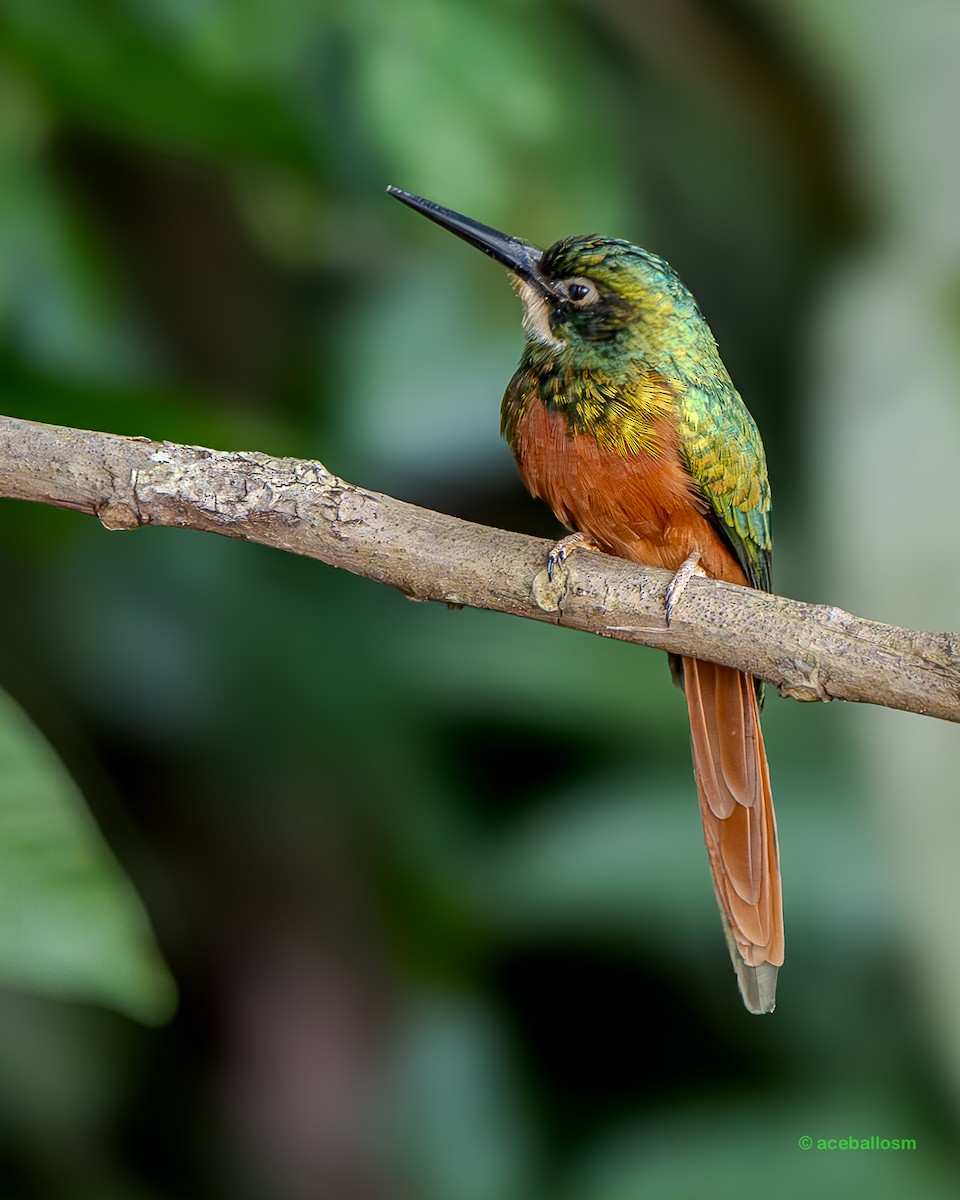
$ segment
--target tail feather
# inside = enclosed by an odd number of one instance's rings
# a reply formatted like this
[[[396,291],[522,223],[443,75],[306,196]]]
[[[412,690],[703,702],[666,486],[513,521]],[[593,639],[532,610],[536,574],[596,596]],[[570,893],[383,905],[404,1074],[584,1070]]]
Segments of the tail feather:
[[[730,790],[741,805],[750,806],[757,790],[757,772],[758,754],[752,725],[744,723],[744,710],[749,701],[744,692],[754,692],[753,681],[739,672],[732,672],[734,683],[727,687],[717,688],[716,695],[719,756],[722,774]],[[742,729],[745,736],[737,736]]]
[[[682,661],[691,730],[694,765],[707,850],[728,945],[746,1007],[753,1012],[774,1011],[777,970],[783,961],[783,930],[778,845],[768,767],[760,725],[757,695],[751,678],[733,669],[685,657]]]

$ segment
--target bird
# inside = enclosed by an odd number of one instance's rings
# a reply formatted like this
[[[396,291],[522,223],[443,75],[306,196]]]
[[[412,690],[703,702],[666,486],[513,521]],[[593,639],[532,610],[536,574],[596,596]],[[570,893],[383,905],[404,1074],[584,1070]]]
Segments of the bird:
[[[559,540],[547,559],[550,575],[569,555],[585,547],[674,573],[665,599],[667,625],[693,573],[767,591],[771,590],[771,496],[764,451],[759,431],[721,359],[717,343],[692,294],[665,260],[628,241],[594,235],[566,237],[545,250],[392,185],[389,194],[502,264],[522,301],[525,341],[521,360],[502,398],[501,427],[529,493],[546,503],[570,534]],[[671,667],[685,695],[689,716],[693,764],[708,859],[728,947],[744,1005],[752,1013],[772,1013],[784,947],[779,849],[768,764],[761,728],[762,683],[737,669],[689,657],[671,657]]]

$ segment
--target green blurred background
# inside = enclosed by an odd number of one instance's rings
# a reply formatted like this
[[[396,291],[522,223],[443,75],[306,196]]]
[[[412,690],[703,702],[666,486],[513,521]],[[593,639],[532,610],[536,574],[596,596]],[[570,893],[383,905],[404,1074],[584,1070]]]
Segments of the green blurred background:
[[[684,707],[661,654],[496,615],[413,604],[385,588],[253,545],[168,529],[110,535],[89,517],[5,501],[0,517],[0,1075],[0,1195],[6,1198],[268,1200],[603,1200],[832,1195],[955,1197],[960,1185],[954,1129],[960,1096],[959,747],[955,728],[903,714],[769,701],[765,719],[781,830],[788,946],[777,1014],[760,1020],[742,1011],[714,908],[689,761]],[[521,349],[520,311],[499,268],[383,196],[393,182],[541,244],[587,230],[631,238],[668,258],[697,296],[764,435],[775,489],[777,590],[917,628],[957,627],[960,414],[960,6],[946,0],[562,0],[0,0],[0,410],[24,418],[229,448],[318,457],[344,478],[464,517],[550,536],[557,527],[524,493],[497,432],[499,399]],[[915,1137],[913,1153],[800,1150],[798,1138]]]

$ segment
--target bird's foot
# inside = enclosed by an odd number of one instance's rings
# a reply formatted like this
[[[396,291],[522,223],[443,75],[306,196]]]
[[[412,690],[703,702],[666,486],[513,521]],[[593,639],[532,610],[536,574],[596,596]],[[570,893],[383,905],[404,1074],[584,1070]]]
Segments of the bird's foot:
[[[693,551],[684,561],[674,575],[667,589],[665,604],[665,619],[667,627],[670,626],[674,610],[690,579],[694,575],[706,576],[700,564],[700,551]]]
[[[582,533],[575,532],[560,539],[551,549],[547,558],[547,572],[548,578],[552,583],[557,566],[561,566],[569,555],[578,548],[589,549],[599,552],[600,548]]]

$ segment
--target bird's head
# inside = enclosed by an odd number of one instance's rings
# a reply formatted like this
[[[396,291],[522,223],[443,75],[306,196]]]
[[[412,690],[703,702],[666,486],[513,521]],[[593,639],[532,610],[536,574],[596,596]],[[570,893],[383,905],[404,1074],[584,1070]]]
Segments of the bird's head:
[[[637,360],[670,376],[714,366],[716,344],[690,292],[665,260],[625,241],[589,235],[566,238],[543,250],[420,197],[390,187],[392,195],[506,266],[525,306],[524,326],[531,354],[556,356],[576,365],[609,367],[619,359]]]

